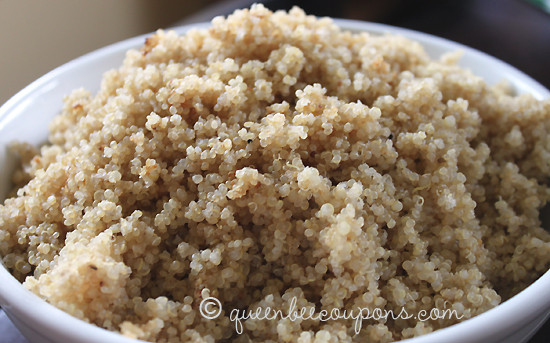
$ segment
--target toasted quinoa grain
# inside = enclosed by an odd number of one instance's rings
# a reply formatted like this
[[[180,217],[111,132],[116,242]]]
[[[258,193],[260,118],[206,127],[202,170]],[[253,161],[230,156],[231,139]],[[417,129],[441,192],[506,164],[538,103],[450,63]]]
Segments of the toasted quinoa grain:
[[[376,308],[413,313],[447,306],[466,318],[482,313],[523,289],[549,268],[550,260],[550,235],[540,227],[539,212],[550,196],[546,182],[550,172],[550,102],[527,95],[514,96],[504,87],[491,85],[456,65],[456,54],[432,61],[419,44],[398,36],[343,32],[330,20],[307,16],[299,9],[273,13],[259,5],[224,18],[215,18],[210,29],[192,30],[182,36],[158,30],[140,50],[129,50],[121,68],[106,73],[97,95],[78,89],[65,99],[63,110],[51,123],[49,144],[38,150],[16,143],[24,165],[13,177],[20,188],[0,208],[0,255],[5,266],[35,294],[80,319],[131,337],[160,342],[205,341],[385,342],[421,335],[457,322],[457,318],[422,322],[414,319],[366,321],[356,336],[352,320],[327,321],[247,320],[240,336],[229,319],[229,310],[262,307],[285,310],[291,297],[297,297],[299,307],[314,306],[318,310]],[[210,295],[221,301],[225,313],[213,321],[199,315],[199,302]]]

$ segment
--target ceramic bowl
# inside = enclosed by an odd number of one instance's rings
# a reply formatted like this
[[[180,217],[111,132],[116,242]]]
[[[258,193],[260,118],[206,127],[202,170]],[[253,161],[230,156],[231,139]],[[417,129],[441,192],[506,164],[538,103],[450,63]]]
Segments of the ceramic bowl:
[[[4,198],[10,186],[10,176],[15,164],[7,153],[6,145],[13,140],[27,141],[37,145],[46,142],[48,122],[61,110],[63,96],[69,94],[73,89],[81,87],[94,91],[98,89],[103,72],[120,65],[127,50],[142,45],[147,34],[108,46],[76,59],[48,73],[19,92],[0,108],[0,198]],[[480,343],[500,342],[513,343],[523,342],[533,335],[550,314],[550,273],[547,272],[522,292],[496,307],[474,318],[424,336],[403,341],[409,343],[437,343],[441,342]],[[135,343],[136,341],[79,320],[47,303],[24,288],[4,267],[0,265],[0,305],[25,337],[32,343],[69,342],[77,343],[92,342],[106,342]],[[550,92],[531,78],[508,64],[477,50],[437,37],[409,30],[373,23],[335,19],[336,24],[343,28],[354,31],[365,31],[375,34],[391,33],[401,35],[420,42],[433,59],[446,52],[460,50],[464,52],[460,65],[471,70],[491,84],[504,79],[509,81],[517,93],[530,93],[540,99],[550,97]],[[209,27],[208,22],[175,28],[180,34],[192,28]]]

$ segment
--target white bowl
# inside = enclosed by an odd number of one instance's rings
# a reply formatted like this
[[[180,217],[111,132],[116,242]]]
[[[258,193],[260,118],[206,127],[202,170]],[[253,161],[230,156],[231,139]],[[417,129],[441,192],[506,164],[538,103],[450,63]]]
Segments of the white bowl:
[[[0,199],[4,198],[10,186],[10,174],[15,164],[6,153],[6,145],[13,140],[27,141],[37,145],[46,142],[48,122],[61,110],[63,96],[69,94],[71,90],[81,87],[94,91],[98,89],[103,72],[120,65],[127,50],[142,45],[147,34],[108,46],[76,59],[50,72],[23,89],[0,108]],[[528,340],[544,322],[550,313],[550,273],[547,272],[529,287],[504,303],[474,318],[424,336],[404,341],[408,343],[471,342],[501,342],[518,343]],[[0,304],[8,316],[30,342],[71,342],[75,343],[92,342],[138,342],[79,320],[47,303],[23,287],[4,267],[0,265]],[[532,93],[537,99],[550,98],[550,92],[528,76],[507,64],[486,54],[460,44],[426,34],[379,24],[337,19],[336,24],[345,29],[356,31],[365,31],[377,34],[387,32],[401,35],[420,42],[433,59],[445,52],[463,50],[464,54],[459,64],[463,67],[468,68],[491,84],[507,78],[517,93]],[[182,34],[191,28],[206,28],[209,22],[174,29]]]

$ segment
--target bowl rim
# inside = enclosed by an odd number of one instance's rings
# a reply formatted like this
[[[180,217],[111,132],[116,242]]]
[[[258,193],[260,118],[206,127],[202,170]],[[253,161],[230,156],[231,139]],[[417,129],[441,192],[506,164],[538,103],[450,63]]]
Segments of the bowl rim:
[[[406,343],[435,343],[443,340],[461,342],[471,340],[480,341],[502,334],[504,328],[512,328],[516,331],[523,327],[525,322],[539,316],[550,307],[550,297],[539,299],[538,295],[544,294],[550,286],[550,271],[547,271],[527,288],[501,304],[473,318],[422,336],[400,341]],[[129,338],[78,319],[50,304],[26,289],[10,274],[0,261],[0,303],[9,317],[25,318],[37,331],[48,330],[80,342],[92,342],[96,341],[133,343],[141,341]],[[418,42],[424,46],[433,44],[444,47],[448,51],[463,50],[464,56],[469,55],[475,58],[489,61],[502,71],[502,75],[510,78],[532,92],[539,98],[550,98],[550,92],[534,79],[510,65],[485,53],[459,43],[425,33],[383,24],[356,20],[332,18],[335,24],[344,30],[369,32],[374,34],[387,33],[401,35]],[[0,131],[12,111],[34,93],[62,74],[70,73],[72,69],[97,59],[107,58],[112,54],[139,47],[151,32],[111,44],[74,59],[54,69],[22,89],[0,107]],[[210,27],[209,21],[170,28],[165,30],[175,30],[179,35],[193,29],[202,29]]]

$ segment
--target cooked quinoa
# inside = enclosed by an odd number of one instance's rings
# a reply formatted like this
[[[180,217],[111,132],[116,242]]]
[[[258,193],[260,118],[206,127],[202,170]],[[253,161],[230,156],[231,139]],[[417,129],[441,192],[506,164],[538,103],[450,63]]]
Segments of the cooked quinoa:
[[[366,320],[356,336],[352,320],[326,321],[244,320],[244,332],[239,335],[229,317],[230,310],[263,307],[285,310],[294,296],[299,308],[309,306],[317,310],[375,308],[415,314],[422,310],[451,308],[466,319],[488,310],[525,288],[550,266],[550,234],[542,228],[538,213],[550,197],[547,181],[550,174],[550,100],[539,101],[530,95],[513,96],[507,86],[488,86],[481,78],[457,66],[456,53],[432,61],[420,44],[398,36],[348,32],[338,28],[330,19],[307,16],[299,9],[273,13],[259,5],[224,18],[215,18],[210,29],[188,31],[184,36],[158,30],[140,50],[129,50],[122,66],[105,74],[97,95],[78,89],[66,98],[60,115],[51,122],[49,143],[38,150],[24,144],[14,144],[23,165],[14,175],[17,191],[0,208],[0,254],[4,265],[31,291],[75,317],[130,337],[159,342],[195,341],[386,342],[421,335],[452,324],[459,320]],[[219,298],[225,312],[213,321],[199,315],[199,303],[208,296]]]

